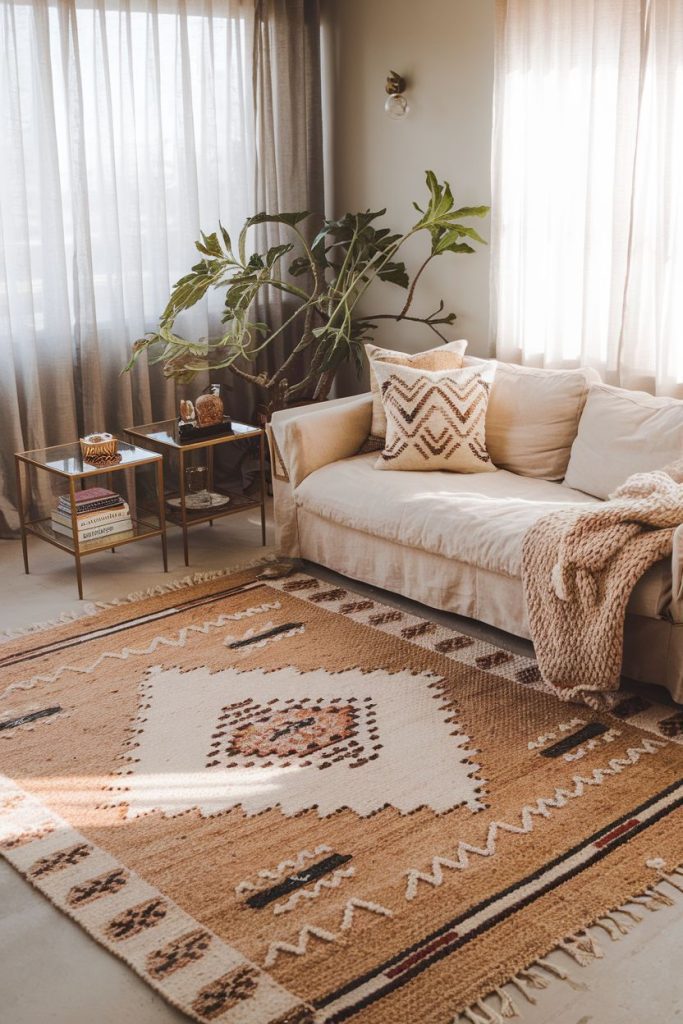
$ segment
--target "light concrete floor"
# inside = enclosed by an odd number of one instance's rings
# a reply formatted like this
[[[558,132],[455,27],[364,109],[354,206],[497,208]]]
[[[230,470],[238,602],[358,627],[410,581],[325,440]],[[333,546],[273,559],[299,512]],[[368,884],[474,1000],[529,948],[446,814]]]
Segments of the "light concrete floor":
[[[0,1024],[177,1024],[188,1019],[168,1005],[123,964],[102,949],[68,918],[56,910],[5,864],[0,861]],[[78,602],[72,561],[66,555],[36,539],[30,541],[31,575],[25,577],[18,542],[0,542],[0,620],[5,628],[18,628],[72,611],[86,612],[91,601],[107,601],[200,571],[229,567],[273,551],[260,546],[258,513],[250,512],[195,529],[191,535],[191,568],[183,567],[180,532],[172,528],[169,535],[169,574],[163,574],[158,541],[142,542],[85,560],[85,602]],[[571,973],[582,988],[577,992],[561,980],[534,994],[538,1002],[532,1007],[510,988],[527,1024],[683,1024],[683,898],[653,914],[643,910],[643,922],[618,942],[611,942],[604,932],[593,930],[605,957],[582,969],[563,953],[548,958]],[[434,618],[523,653],[529,653],[529,644],[470,621],[424,609],[401,598],[379,593],[379,599]],[[315,569],[330,579],[333,574]],[[355,583],[357,590],[371,590]]]

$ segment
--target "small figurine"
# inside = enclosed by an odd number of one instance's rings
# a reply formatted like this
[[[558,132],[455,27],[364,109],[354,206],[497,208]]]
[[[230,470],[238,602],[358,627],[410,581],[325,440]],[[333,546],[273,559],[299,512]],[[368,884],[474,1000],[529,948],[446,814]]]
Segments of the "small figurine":
[[[195,408],[191,400],[180,400],[180,417],[185,422],[194,422],[196,417]]]

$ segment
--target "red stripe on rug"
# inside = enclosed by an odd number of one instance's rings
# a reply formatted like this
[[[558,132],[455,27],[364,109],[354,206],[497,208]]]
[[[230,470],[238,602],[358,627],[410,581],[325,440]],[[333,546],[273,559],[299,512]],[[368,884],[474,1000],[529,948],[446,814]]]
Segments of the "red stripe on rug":
[[[398,965],[384,972],[387,978],[393,978],[419,962],[431,953],[459,936],[457,930],[450,930],[434,941],[403,961]]]
[[[638,818],[632,818],[604,836],[595,842],[595,847],[600,848],[604,847],[617,838],[633,828],[641,822]]]

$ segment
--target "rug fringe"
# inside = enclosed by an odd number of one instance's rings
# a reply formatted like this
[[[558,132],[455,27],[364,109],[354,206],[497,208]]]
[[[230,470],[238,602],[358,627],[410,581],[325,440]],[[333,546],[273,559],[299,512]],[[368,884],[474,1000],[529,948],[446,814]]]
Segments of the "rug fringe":
[[[661,858],[654,858],[645,863],[657,873],[657,880],[629,898],[621,905],[595,918],[588,927],[601,928],[612,941],[620,941],[622,936],[628,934],[643,917],[629,909],[628,904],[639,905],[652,912],[675,904],[678,893],[683,894],[683,862],[669,869]],[[585,990],[587,985],[577,981],[568,971],[542,956],[525,968],[519,970],[504,983],[514,988],[530,1004],[538,1003],[534,991],[546,989],[557,980],[565,981],[573,990]],[[518,1004],[502,986],[495,986],[485,997],[479,998],[456,1014],[452,1024],[504,1024],[508,1019],[523,1017]],[[585,927],[556,943],[547,953],[561,950],[569,955],[579,967],[585,967],[604,956],[599,944]],[[666,884],[672,888],[674,894],[661,887]],[[614,915],[621,915],[628,919],[628,924]]]
[[[31,624],[25,627],[11,628],[0,631],[0,645],[22,637],[37,634],[82,619],[89,619],[106,610],[140,601],[148,598],[186,589],[219,578],[232,575],[249,569],[279,561],[278,555],[268,555],[222,569],[202,571],[139,591],[131,592],[124,597],[114,599],[108,602],[89,602],[82,607],[62,614],[52,619]]]

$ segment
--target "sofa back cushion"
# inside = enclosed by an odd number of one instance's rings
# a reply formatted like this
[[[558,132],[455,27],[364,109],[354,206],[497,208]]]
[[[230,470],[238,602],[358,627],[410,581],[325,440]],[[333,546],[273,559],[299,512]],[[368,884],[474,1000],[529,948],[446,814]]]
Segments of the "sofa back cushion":
[[[564,478],[590,384],[601,381],[599,374],[594,369],[548,370],[498,362],[489,402],[486,420],[486,445],[492,460],[497,467],[523,476],[559,481]],[[464,365],[480,365],[488,361],[467,357]]]
[[[664,397],[658,397],[601,384],[591,388],[579,425],[564,483],[569,487],[605,499],[632,474],[660,469],[683,457],[683,401]]]
[[[458,369],[463,365],[463,358],[467,345],[467,340],[457,340],[426,351],[413,354],[386,349],[370,344],[364,345],[370,366],[370,384],[373,401],[373,407],[370,439],[384,439],[386,435],[386,420],[375,373],[372,364],[377,361],[390,363],[401,366],[409,366],[416,369],[432,371]],[[376,443],[367,450],[377,449],[382,446]]]
[[[376,463],[377,469],[426,471],[441,470],[459,473],[476,473],[496,470],[486,449],[485,434],[486,411],[495,365],[431,372],[377,361],[374,366],[387,421],[385,446]]]

